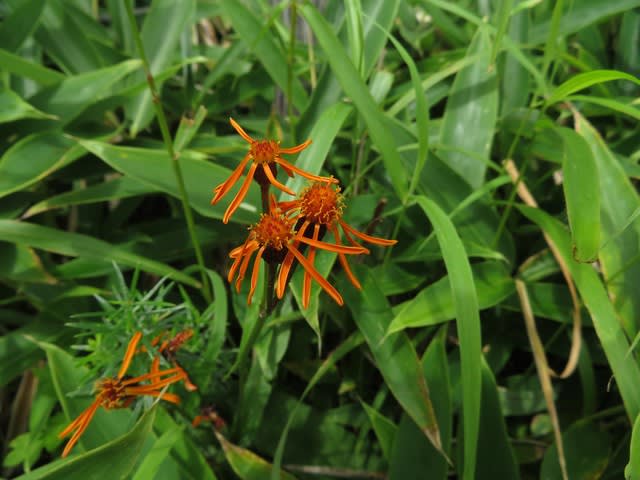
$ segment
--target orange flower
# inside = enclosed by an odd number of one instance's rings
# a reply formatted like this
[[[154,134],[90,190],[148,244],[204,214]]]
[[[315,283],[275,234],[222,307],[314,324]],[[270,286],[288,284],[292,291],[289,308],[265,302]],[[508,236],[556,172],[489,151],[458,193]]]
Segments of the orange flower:
[[[312,239],[304,237],[306,226],[301,227],[296,233],[295,226],[296,220],[286,216],[276,206],[275,199],[272,195],[269,213],[261,215],[259,222],[251,227],[249,235],[244,244],[232,250],[229,256],[234,259],[228,275],[228,281],[232,282],[237,272],[236,285],[236,290],[239,291],[253,253],[257,252],[254,262],[251,278],[251,286],[248,298],[249,305],[255,290],[259,273],[261,259],[273,264],[281,264],[277,282],[276,290],[278,298],[282,298],[290,269],[295,258],[302,265],[306,273],[315,279],[321,286],[339,305],[343,305],[343,299],[336,289],[324,279],[298,249],[300,243],[342,254],[354,254],[369,253],[366,249],[360,246],[351,247],[331,244],[320,241],[316,238]]]
[[[137,396],[145,395],[159,398],[162,389],[166,386],[184,379],[185,375],[181,368],[175,368],[154,372],[131,378],[125,380],[124,377],[136,352],[136,348],[143,334],[137,332],[129,342],[120,370],[115,378],[106,378],[99,380],[96,384],[97,393],[94,401],[72,422],[58,435],[61,439],[74,432],[63,451],[62,457],[66,457],[72,449],[86,429],[97,410],[101,406],[107,410],[128,407]],[[161,399],[177,404],[181,401],[176,394],[164,393]],[[139,383],[151,380],[150,384],[143,385]]]
[[[366,242],[384,246],[394,245],[397,241],[374,237],[361,232],[348,225],[342,218],[344,207],[344,199],[339,187],[319,182],[315,182],[303,190],[295,201],[281,202],[277,206],[288,215],[295,213],[291,220],[302,221],[300,232],[313,225],[312,241],[317,241],[327,229],[333,234],[337,246],[341,246],[340,226],[348,242],[355,247],[361,246],[351,237],[354,236]],[[353,273],[344,254],[338,252],[339,260],[352,284],[357,288],[361,290],[361,285]],[[303,307],[307,308],[310,298],[311,276],[305,271],[303,283]],[[310,243],[308,262],[313,265],[316,249],[314,245]]]
[[[178,363],[175,357],[177,351],[183,343],[189,340],[193,335],[193,330],[189,329],[176,334],[173,338],[163,341],[158,351],[161,354],[172,363],[174,368],[178,368],[184,375],[185,388],[189,391],[193,391],[197,390],[197,386],[191,382],[186,372]],[[160,371],[159,364],[161,359],[157,356],[153,361],[151,368],[151,373],[155,373]],[[160,334],[152,340],[151,345],[156,346],[160,341],[164,334]],[[142,347],[141,351],[146,351],[146,347]]]
[[[292,195],[296,194],[276,179],[276,164],[280,165],[290,177],[295,173],[311,180],[323,182],[334,182],[334,179],[313,175],[293,165],[282,158],[281,154],[296,154],[303,150],[312,143],[310,139],[301,144],[290,148],[281,148],[278,141],[270,140],[255,140],[244,131],[240,125],[230,118],[230,123],[242,138],[246,140],[250,145],[249,151],[241,162],[228,179],[214,189],[215,195],[211,201],[212,205],[217,203],[228,192],[241,176],[249,160],[253,162],[240,189],[226,211],[223,217],[223,223],[227,223],[246,195],[252,180],[254,176],[258,182],[262,184],[269,183],[282,191]],[[262,171],[255,172],[260,165]]]

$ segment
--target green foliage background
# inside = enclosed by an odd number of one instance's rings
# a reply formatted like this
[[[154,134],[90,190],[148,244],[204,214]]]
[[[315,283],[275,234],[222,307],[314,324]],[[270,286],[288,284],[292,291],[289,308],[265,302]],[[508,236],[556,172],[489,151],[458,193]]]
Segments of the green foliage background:
[[[640,366],[637,352],[640,324],[640,199],[635,185],[640,175],[640,1],[399,0],[291,1],[241,0],[151,0],[132,3],[140,37],[129,21],[126,0],[0,0],[0,382],[3,477],[24,479],[123,478],[143,479],[304,478],[473,479],[640,478]],[[226,179],[246,152],[247,144],[228,126],[231,115],[254,137],[280,139],[285,147],[313,138],[313,145],[291,160],[302,169],[339,178],[347,198],[346,220],[357,228],[400,241],[394,248],[372,247],[371,255],[353,262],[364,289],[356,291],[329,255],[318,255],[317,267],[346,298],[341,309],[314,285],[310,309],[300,307],[302,272],[297,272],[277,310],[263,323],[259,316],[260,293],[248,308],[246,284],[239,294],[226,283],[229,250],[242,243],[259,213],[259,190],[254,186],[228,226],[220,222],[228,200],[211,207],[212,189]],[[197,332],[178,357],[199,387],[177,407],[140,402],[133,410],[99,411],[71,458],[58,460],[62,445],[56,434],[89,403],[94,379],[115,372],[132,332],[143,330],[147,346],[156,333],[190,328]],[[202,407],[212,407],[227,424],[218,430],[190,425]],[[154,104],[139,47],[143,47],[160,96]],[[297,191],[306,183],[292,178],[287,184]]]

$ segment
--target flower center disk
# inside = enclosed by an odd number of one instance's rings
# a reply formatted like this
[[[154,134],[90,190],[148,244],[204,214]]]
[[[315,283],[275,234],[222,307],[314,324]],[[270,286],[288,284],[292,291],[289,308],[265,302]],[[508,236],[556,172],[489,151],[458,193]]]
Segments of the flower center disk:
[[[119,379],[111,378],[100,380],[97,385],[100,392],[99,394],[102,399],[102,406],[106,409],[120,408],[122,406],[122,402],[124,395],[124,387]]]
[[[251,144],[250,151],[251,156],[255,162],[259,164],[263,164],[272,163],[277,155],[279,151],[278,143],[272,140],[262,140],[260,141],[256,141]]]
[[[332,223],[341,217],[344,206],[343,197],[338,186],[335,190],[330,184],[317,182],[305,189],[300,196],[301,213],[304,218],[314,223],[328,225]]]
[[[294,234],[292,227],[294,221],[288,219],[278,212],[270,212],[272,213],[262,215],[259,222],[252,228],[256,240],[261,245],[265,245],[277,250],[282,250],[292,238]]]

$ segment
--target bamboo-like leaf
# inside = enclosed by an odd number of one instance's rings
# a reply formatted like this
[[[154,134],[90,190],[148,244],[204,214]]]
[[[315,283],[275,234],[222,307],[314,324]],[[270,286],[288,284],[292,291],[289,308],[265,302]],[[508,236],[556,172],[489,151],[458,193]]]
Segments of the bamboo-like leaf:
[[[546,101],[546,105],[552,105],[563,100],[574,93],[587,88],[593,85],[616,80],[626,80],[640,85],[640,80],[634,76],[624,72],[613,70],[595,70],[578,74],[556,87]]]
[[[478,300],[470,265],[463,245],[451,221],[435,202],[424,197],[416,197],[417,202],[432,223],[450,279],[450,285],[456,308],[456,321],[460,347],[463,407],[464,445],[464,458],[462,478],[473,479],[475,474],[481,400],[481,336]]]
[[[200,284],[192,278],[162,263],[137,255],[98,239],[85,235],[68,232],[25,222],[10,220],[0,220],[0,240],[16,243],[64,255],[111,261],[157,274],[163,276],[167,276],[193,286],[197,286]]]

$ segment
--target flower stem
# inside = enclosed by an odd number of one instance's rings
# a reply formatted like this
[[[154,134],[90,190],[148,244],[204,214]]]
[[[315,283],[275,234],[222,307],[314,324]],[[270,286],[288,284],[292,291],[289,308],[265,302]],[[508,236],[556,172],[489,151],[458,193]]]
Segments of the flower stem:
[[[208,279],[201,247],[196,234],[194,221],[189,202],[179,161],[179,155],[175,152],[171,135],[169,129],[168,124],[148,61],[145,52],[140,33],[138,29],[133,10],[131,1],[125,1],[127,13],[139,55],[142,62],[146,77],[152,97],[152,101],[165,146],[170,157],[180,194],[182,206],[191,240],[200,272],[203,289],[203,295],[206,301],[211,302],[213,297],[212,296],[211,286]]]

